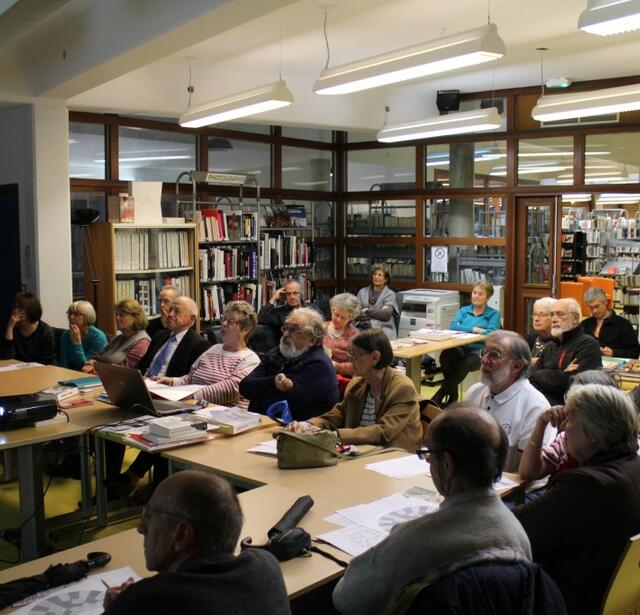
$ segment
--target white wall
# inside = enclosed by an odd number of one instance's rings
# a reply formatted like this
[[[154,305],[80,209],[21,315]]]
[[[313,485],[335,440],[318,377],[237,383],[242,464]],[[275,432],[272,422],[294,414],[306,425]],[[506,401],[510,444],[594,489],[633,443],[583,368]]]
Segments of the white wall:
[[[68,112],[64,105],[57,103],[39,103],[35,105],[22,105],[0,109],[0,184],[17,183],[19,187],[21,265],[22,283],[40,297],[44,310],[43,319],[55,326],[66,326],[65,312],[72,298],[70,223],[70,201],[68,171]]]

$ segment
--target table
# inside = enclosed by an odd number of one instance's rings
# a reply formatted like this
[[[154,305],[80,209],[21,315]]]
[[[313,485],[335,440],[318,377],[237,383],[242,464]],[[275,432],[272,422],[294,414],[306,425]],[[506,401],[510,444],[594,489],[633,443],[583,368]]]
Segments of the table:
[[[0,572],[0,583],[43,572],[50,564],[73,562],[83,558],[91,551],[106,551],[112,555],[112,560],[103,570],[112,570],[129,565],[142,577],[152,575],[145,567],[142,536],[132,529],[27,563]],[[245,518],[240,538],[251,536],[255,545],[267,542],[266,532],[275,524],[294,501],[305,493],[277,485],[268,485],[240,494],[239,498]],[[315,553],[309,557],[298,558],[280,564],[290,600],[341,576],[343,568],[330,560]],[[337,527],[322,519],[332,513],[335,507],[333,503],[325,500],[315,499],[314,506],[299,524],[314,536]],[[326,550],[338,555],[340,559],[350,559],[348,555],[323,545]],[[6,614],[13,609],[5,609]]]
[[[419,394],[421,387],[421,359],[423,355],[442,351],[447,349],[466,345],[484,340],[485,335],[465,335],[465,337],[454,337],[441,341],[430,341],[409,346],[402,346],[410,340],[413,341],[413,338],[401,338],[391,342],[393,350],[394,357],[406,360],[406,374],[413,382]]]
[[[16,450],[20,499],[21,541],[23,558],[30,559],[37,557],[45,546],[44,513],[42,469],[38,461],[41,444],[49,441],[74,437],[80,440],[81,461],[82,501],[85,509],[90,501],[90,481],[86,437],[87,430],[96,425],[116,421],[122,414],[118,409],[92,399],[98,392],[94,391],[86,396],[92,400],[92,405],[66,410],[70,422],[59,422],[0,432],[0,451]],[[78,377],[79,372],[54,366],[43,366],[0,372],[0,396],[34,393],[54,385],[60,380]],[[14,365],[18,361],[0,361],[0,366]]]

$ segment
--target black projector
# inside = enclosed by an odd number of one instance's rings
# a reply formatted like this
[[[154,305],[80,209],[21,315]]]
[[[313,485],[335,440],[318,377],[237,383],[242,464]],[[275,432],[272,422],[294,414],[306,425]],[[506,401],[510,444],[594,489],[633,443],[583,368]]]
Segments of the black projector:
[[[49,395],[41,394],[35,394],[0,397],[0,431],[4,431],[9,429],[31,425],[37,422],[53,418],[58,413],[56,399]]]

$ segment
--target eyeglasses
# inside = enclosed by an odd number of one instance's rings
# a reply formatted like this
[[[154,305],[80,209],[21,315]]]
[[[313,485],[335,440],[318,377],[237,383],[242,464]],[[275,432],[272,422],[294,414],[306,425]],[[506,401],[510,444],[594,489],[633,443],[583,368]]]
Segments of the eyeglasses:
[[[349,355],[349,359],[352,361],[356,360],[370,353],[365,352],[361,352],[357,353],[351,352]]]
[[[240,321],[236,319],[234,319],[224,316],[222,316],[220,320],[221,324],[234,325],[238,325]]]
[[[300,295],[301,293],[301,291],[286,291],[284,294],[287,296],[291,296]]]
[[[67,316],[78,315],[82,315],[80,312],[72,310],[67,310]]]
[[[569,312],[559,311],[552,311],[551,310],[550,315],[553,319],[553,317],[563,318],[570,314]]]
[[[150,505],[146,505],[142,508],[141,521],[146,523],[150,521],[153,517],[153,515],[158,515],[162,514],[176,517],[181,518],[188,520],[183,514],[175,512],[154,508],[149,506]]]
[[[486,358],[492,361],[499,361],[505,358],[509,358],[501,353],[499,350],[482,348],[479,353],[481,358]]]
[[[416,455],[422,460],[429,462],[431,461],[431,456],[441,451],[441,449],[417,448]]]
[[[547,312],[534,312],[533,314],[533,318],[546,318],[550,317],[550,314]]]
[[[288,333],[291,335],[296,335],[302,333],[304,333],[304,330],[299,326],[295,324],[289,324],[285,323],[281,328],[282,333]]]

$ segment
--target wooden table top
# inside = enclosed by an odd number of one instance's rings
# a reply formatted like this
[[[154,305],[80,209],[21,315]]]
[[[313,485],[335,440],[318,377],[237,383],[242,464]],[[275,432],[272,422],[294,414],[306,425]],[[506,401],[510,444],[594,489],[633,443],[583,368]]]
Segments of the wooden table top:
[[[427,354],[482,341],[487,337],[483,335],[472,335],[474,336],[454,337],[440,341],[430,341],[405,347],[401,345],[408,340],[413,340],[413,338],[401,338],[391,342],[393,350],[394,356],[398,358],[411,359]]]

